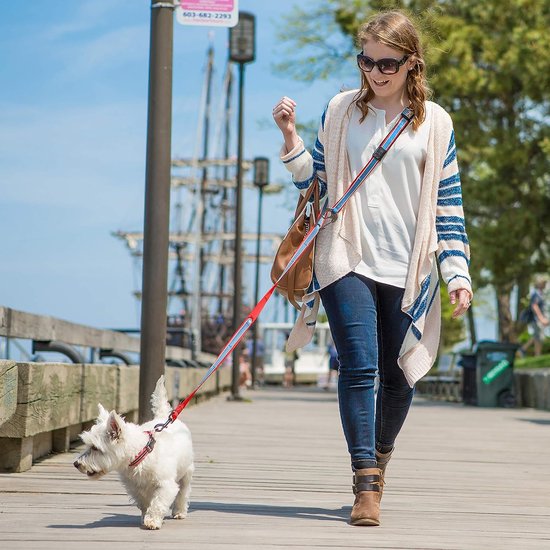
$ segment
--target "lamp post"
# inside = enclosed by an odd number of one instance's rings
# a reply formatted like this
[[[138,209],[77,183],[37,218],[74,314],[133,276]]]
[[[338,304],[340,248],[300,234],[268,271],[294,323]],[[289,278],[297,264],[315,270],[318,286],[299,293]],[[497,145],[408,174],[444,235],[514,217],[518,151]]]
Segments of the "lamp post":
[[[269,183],[269,159],[264,157],[256,157],[254,160],[254,174],[253,179],[254,185],[259,189],[258,204],[258,218],[257,229],[256,252],[255,281],[255,285],[254,304],[258,303],[259,299],[259,277],[260,255],[260,247],[262,216],[262,206],[264,189]],[[257,355],[258,323],[253,324],[253,342],[251,364],[252,387],[255,387],[256,379]]]
[[[143,423],[151,418],[149,402],[150,396],[160,375],[164,373],[165,364],[167,291],[169,239],[169,216],[171,161],[172,76],[173,44],[173,9],[168,4],[151,0],[151,20],[146,162],[146,176],[143,254],[141,331],[139,389],[139,422]]]
[[[243,176],[242,164],[243,158],[243,103],[244,69],[245,64],[255,60],[255,18],[252,14],[245,12],[239,12],[239,21],[237,25],[229,29],[229,60],[239,65],[239,89],[238,112],[238,133],[235,218],[235,242],[233,314],[233,330],[237,330],[241,322],[242,304],[242,198]],[[241,346],[237,345],[233,353],[231,400],[240,400],[239,387],[239,361],[241,353]]]

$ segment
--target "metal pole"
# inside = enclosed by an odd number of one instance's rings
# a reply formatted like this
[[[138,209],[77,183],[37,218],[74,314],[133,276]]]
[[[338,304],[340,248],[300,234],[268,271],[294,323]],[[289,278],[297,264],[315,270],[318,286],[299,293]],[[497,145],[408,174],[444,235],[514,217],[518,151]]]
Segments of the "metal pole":
[[[146,167],[142,300],[141,325],[139,401],[139,423],[151,419],[149,400],[158,379],[164,372],[165,362],[169,236],[170,179],[171,165],[172,73],[173,41],[173,10],[165,3],[158,3],[152,0],[151,19]]]
[[[236,199],[235,218],[235,234],[234,285],[233,308],[233,330],[237,330],[242,320],[242,217],[242,198],[243,176],[242,166],[243,154],[243,105],[244,63],[239,63],[239,88],[238,111],[238,130]],[[233,355],[231,400],[242,400],[239,391],[239,381],[240,375],[239,362],[241,354],[241,344],[236,346]]]
[[[259,299],[259,278],[260,256],[260,242],[261,236],[262,214],[263,186],[259,186],[258,213],[257,234],[256,251],[255,282],[255,291],[254,304],[258,303]],[[251,368],[252,388],[255,388],[256,378],[257,352],[258,322],[253,325],[253,336],[252,359]]]

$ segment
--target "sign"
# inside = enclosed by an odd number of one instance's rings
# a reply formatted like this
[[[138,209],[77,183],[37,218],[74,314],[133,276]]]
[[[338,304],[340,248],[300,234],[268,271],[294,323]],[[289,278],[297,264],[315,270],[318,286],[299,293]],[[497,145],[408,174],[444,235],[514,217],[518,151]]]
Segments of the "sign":
[[[238,0],[179,0],[179,4],[176,9],[176,19],[180,24],[187,25],[212,26],[225,27],[234,27],[238,22]]]

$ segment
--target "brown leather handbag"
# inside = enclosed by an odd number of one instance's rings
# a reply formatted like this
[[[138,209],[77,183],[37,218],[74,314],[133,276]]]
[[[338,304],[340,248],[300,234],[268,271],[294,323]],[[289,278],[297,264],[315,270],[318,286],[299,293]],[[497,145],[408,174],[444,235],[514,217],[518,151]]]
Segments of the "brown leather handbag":
[[[307,190],[305,195],[300,195],[296,209],[293,223],[279,246],[275,256],[271,271],[271,278],[273,283],[277,282],[293,255],[301,244],[312,226],[316,223],[319,210],[319,185],[316,177]],[[284,296],[297,310],[301,308],[297,301],[302,301],[312,281],[313,275],[315,246],[314,240],[296,263],[282,278],[277,285],[276,289],[278,293]]]

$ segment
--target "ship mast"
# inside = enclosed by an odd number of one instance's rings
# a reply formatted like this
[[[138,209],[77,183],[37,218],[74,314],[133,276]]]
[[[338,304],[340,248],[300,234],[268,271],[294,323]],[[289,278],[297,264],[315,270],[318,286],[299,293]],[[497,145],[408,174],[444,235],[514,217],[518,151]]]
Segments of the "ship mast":
[[[206,210],[205,206],[207,189],[208,173],[208,166],[205,162],[202,169],[202,176],[200,184],[200,190],[197,194],[196,223],[195,233],[196,237],[195,244],[195,249],[193,299],[193,305],[191,309],[192,335],[192,353],[194,358],[202,348],[202,277],[204,269],[204,251],[202,245],[205,230]],[[205,98],[203,132],[203,143],[202,160],[208,159],[209,145],[212,77],[214,64],[214,50],[212,42],[212,35],[210,35],[210,44],[207,53],[207,62],[205,80],[206,97]]]
[[[215,347],[224,344],[231,328],[233,292],[232,288],[233,262],[235,245],[236,158],[231,156],[231,135],[234,128],[232,117],[233,75],[232,64],[228,62],[224,76],[216,131],[214,137],[214,149],[220,149],[221,155],[211,151],[210,136],[211,132],[212,90],[214,70],[214,49],[211,40],[208,47],[204,82],[201,97],[193,158],[172,158],[171,190],[176,196],[170,234],[169,262],[173,262],[168,300],[170,343],[190,348],[195,356],[198,351],[217,352]],[[136,231],[117,231],[112,234],[123,240],[133,257],[141,259],[143,252],[143,233]],[[283,237],[278,233],[262,233],[261,239],[271,241],[274,252]],[[245,250],[242,260],[249,263],[256,262],[256,255]],[[242,241],[256,241],[257,233],[244,231]],[[180,301],[182,306],[177,314],[173,314],[173,299]],[[245,180],[243,186],[247,193],[255,189],[251,182]],[[272,262],[272,256],[264,253],[259,259],[262,263]],[[244,159],[242,166],[244,173],[250,170],[252,163]],[[134,291],[135,296],[141,300],[141,291]]]

